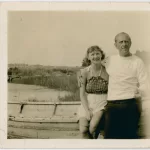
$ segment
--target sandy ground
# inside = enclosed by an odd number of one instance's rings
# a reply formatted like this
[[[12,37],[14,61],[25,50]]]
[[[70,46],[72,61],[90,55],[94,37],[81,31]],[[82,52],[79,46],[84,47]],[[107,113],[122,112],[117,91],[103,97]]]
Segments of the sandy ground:
[[[8,101],[18,101],[31,100],[36,99],[36,101],[58,101],[58,97],[63,97],[66,95],[72,94],[71,93],[64,91],[59,91],[52,89],[45,88],[40,86],[31,85],[27,85],[19,84],[8,83]],[[34,138],[53,139],[79,139],[81,138],[79,132],[79,130],[75,131],[62,131],[62,129],[59,129],[59,131],[56,127],[54,130],[50,129],[46,130],[45,129],[39,130],[34,128],[26,127],[20,128],[16,126],[12,127],[9,126],[8,131],[9,131],[8,138],[11,139],[19,139]],[[17,122],[18,126],[21,122]],[[8,123],[9,125],[9,120]]]
[[[50,101],[58,101],[58,97],[64,97],[66,95],[72,94],[69,92],[63,91],[59,91],[52,89],[45,88],[40,86],[31,85],[27,85],[19,84],[8,83],[8,101],[15,101],[30,100],[35,99],[41,101],[41,100]]]

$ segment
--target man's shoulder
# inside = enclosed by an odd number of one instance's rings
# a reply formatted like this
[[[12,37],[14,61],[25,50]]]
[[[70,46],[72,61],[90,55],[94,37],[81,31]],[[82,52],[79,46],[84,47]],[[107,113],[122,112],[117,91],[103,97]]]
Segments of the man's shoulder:
[[[132,54],[132,57],[135,59],[139,59],[141,58],[136,55],[136,54]]]
[[[134,54],[132,54],[132,56],[133,60],[139,63],[143,63],[143,60],[138,56]]]
[[[135,55],[132,55],[134,63],[133,61],[133,64],[135,64],[136,68],[145,68],[145,64],[143,60],[139,57],[134,54]]]

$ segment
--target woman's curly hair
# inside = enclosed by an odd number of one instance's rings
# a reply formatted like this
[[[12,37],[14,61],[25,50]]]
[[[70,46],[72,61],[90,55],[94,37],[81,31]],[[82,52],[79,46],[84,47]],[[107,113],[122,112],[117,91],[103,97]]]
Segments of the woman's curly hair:
[[[105,55],[103,51],[99,46],[95,45],[96,46],[92,46],[87,49],[87,52],[85,57],[82,62],[82,66],[85,67],[89,66],[91,63],[91,62],[88,58],[89,53],[90,53],[97,50],[100,51],[101,55],[102,53],[102,57],[101,60],[104,60],[105,59]]]

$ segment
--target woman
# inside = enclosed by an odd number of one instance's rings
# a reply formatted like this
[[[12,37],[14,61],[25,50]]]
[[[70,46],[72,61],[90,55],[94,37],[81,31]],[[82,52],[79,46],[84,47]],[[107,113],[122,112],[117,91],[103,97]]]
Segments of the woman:
[[[80,87],[80,93],[81,105],[79,108],[78,114],[79,118],[79,128],[82,135],[82,138],[90,139],[97,138],[96,135],[96,130],[102,117],[104,109],[107,103],[107,99],[108,81],[108,75],[106,71],[104,66],[103,66],[101,61],[104,60],[105,56],[102,50],[97,46],[91,46],[87,51],[87,57],[89,66],[85,68],[80,70],[80,75],[78,75],[78,80]]]

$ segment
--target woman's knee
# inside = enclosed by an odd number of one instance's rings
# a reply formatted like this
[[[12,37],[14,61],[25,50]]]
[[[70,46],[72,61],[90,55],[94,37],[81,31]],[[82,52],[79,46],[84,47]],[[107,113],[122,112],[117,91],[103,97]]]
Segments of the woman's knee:
[[[82,134],[84,134],[88,132],[89,130],[89,122],[84,118],[82,119],[80,119],[79,124],[79,129]]]
[[[80,126],[80,132],[81,134],[85,134],[89,132],[89,131],[88,127],[84,126]]]
[[[89,130],[92,135],[97,129],[100,124],[101,118],[102,120],[103,111],[98,111],[100,112],[95,113],[90,123],[90,125]]]
[[[97,124],[91,123],[89,128],[89,132],[92,134],[95,133],[95,132],[97,128]]]

